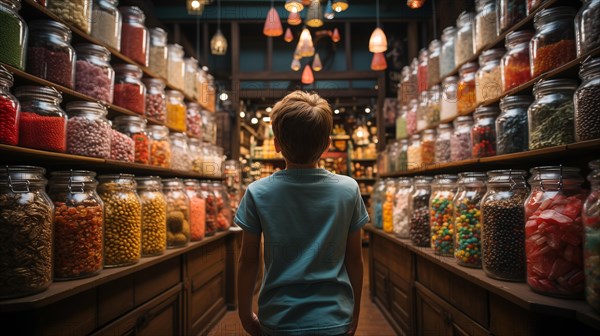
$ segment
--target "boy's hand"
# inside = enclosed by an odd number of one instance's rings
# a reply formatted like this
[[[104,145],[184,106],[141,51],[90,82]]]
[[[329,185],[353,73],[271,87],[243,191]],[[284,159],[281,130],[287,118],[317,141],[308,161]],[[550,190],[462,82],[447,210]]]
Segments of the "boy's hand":
[[[242,325],[246,332],[250,334],[252,336],[260,336],[261,334],[260,323],[256,314],[252,312],[252,316],[248,319],[241,320]]]

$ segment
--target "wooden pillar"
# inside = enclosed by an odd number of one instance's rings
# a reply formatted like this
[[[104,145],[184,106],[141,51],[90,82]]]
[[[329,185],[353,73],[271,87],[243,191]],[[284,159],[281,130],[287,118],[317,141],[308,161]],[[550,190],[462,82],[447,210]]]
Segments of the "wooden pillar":
[[[234,113],[231,134],[231,159],[237,160],[240,156],[240,119],[239,115],[240,109],[240,82],[239,78],[240,68],[240,41],[239,22],[231,22],[231,37],[232,67],[231,65],[232,73],[231,94],[233,113]]]
[[[203,57],[205,61],[205,64],[207,67],[209,63],[210,45],[209,24],[205,22],[203,26]]]
[[[378,78],[377,85],[378,89],[377,106],[376,116],[377,132],[377,137],[378,141],[377,148],[378,152],[385,150],[386,141],[386,137],[384,113],[383,108],[386,94],[385,79],[385,75],[383,74]]]
[[[420,39],[418,25],[416,21],[412,21],[407,25],[408,45],[408,50],[409,62],[413,58],[418,56],[419,44],[419,37]]]

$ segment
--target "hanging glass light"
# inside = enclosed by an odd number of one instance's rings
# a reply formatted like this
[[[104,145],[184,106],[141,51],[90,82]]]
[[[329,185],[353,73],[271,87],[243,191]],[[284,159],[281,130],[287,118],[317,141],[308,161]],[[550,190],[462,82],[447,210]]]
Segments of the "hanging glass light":
[[[292,61],[291,65],[291,69],[294,71],[298,71],[301,67],[300,60],[295,58]]]
[[[334,28],[332,35],[332,41],[336,43],[340,41],[341,39],[341,37],[338,28]]]
[[[373,53],[384,52],[387,50],[387,39],[385,34],[379,26],[379,0],[376,0],[376,20],[377,28],[373,31],[369,40],[369,51]]]
[[[273,5],[273,0],[272,0],[270,9],[267,15],[264,25],[263,29],[263,33],[265,36],[274,37],[283,35],[283,30],[278,12]]]
[[[312,27],[320,27],[323,25],[323,21],[321,18],[321,8],[319,0],[312,0],[311,4],[310,4],[305,22],[306,25]]]
[[[284,39],[284,41],[288,42],[288,43],[292,41],[293,39],[293,35],[290,28],[288,27],[285,32]]]
[[[215,55],[222,55],[226,54],[228,44],[226,39],[222,33],[220,29],[220,0],[218,0],[218,16],[217,14],[218,22],[218,28],[216,33],[211,40],[210,44],[211,46],[211,53]]]
[[[322,64],[318,53],[315,53],[315,56],[313,60],[312,67],[313,70],[318,72],[319,71],[322,69]]]
[[[313,43],[312,38],[308,29],[304,28],[300,36],[299,41],[297,48],[297,50],[298,54],[302,57],[310,57],[314,55],[315,51],[315,49]]]
[[[325,10],[324,14],[324,18],[330,20],[332,20],[335,16],[335,14],[333,10],[331,0],[328,0]]]
[[[373,56],[371,64],[371,70],[376,71],[381,71],[386,69],[387,67],[387,62],[384,54],[383,52],[381,53],[374,53]]]
[[[334,0],[332,6],[333,10],[338,13],[346,10],[349,6],[348,1],[346,0]]]
[[[287,23],[294,26],[299,24],[302,23],[302,20],[299,13],[295,12],[290,12],[287,19]]]
[[[285,9],[291,13],[298,13],[303,10],[304,6],[301,0],[286,0],[286,2],[284,6]]]
[[[306,84],[306,85],[314,83],[314,76],[311,68],[309,64],[307,64],[304,69],[302,75],[301,80],[302,84]]]
[[[204,9],[204,5],[205,5],[202,1],[198,0],[186,0],[186,5],[187,11],[189,15],[202,15]]]
[[[425,0],[407,0],[407,6],[412,9],[417,9],[421,7],[422,7],[425,2]]]

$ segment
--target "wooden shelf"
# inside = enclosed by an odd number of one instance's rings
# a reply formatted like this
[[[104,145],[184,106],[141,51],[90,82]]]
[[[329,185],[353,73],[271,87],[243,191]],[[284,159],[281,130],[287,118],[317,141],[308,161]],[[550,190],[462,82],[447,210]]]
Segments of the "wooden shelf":
[[[61,300],[109,282],[126,276],[157,264],[166,260],[206,245],[221,238],[232,233],[234,231],[223,231],[197,242],[191,242],[186,246],[181,248],[169,249],[162,255],[153,257],[147,257],[141,258],[139,262],[130,266],[103,269],[98,275],[87,278],[74,280],[53,282],[48,289],[40,293],[20,298],[10,299],[0,301],[0,312],[6,312],[36,309]]]
[[[375,158],[364,158],[360,159],[354,158],[350,160],[353,162],[358,162],[369,163],[373,163],[377,161],[377,159]]]
[[[250,160],[254,162],[261,162],[278,163],[285,163],[285,160],[282,158],[260,158],[252,157]]]
[[[222,180],[222,177],[207,176],[190,171],[186,171],[157,167],[149,165],[112,160],[60,153],[0,144],[0,162],[3,164],[12,164],[21,165],[25,164],[34,165],[41,165],[47,168],[65,169],[78,168],[91,170],[101,173],[122,173],[126,172],[138,175],[157,175],[163,177],[174,177],[217,180]]]
[[[372,182],[376,181],[376,178],[368,178],[356,177],[352,177],[358,182]]]

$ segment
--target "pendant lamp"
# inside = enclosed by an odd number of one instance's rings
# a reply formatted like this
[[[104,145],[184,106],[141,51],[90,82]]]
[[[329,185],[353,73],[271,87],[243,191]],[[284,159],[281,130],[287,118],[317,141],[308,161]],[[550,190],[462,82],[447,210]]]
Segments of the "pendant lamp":
[[[324,13],[324,18],[330,20],[332,20],[335,16],[335,14],[333,10],[331,0],[328,0]]]
[[[218,0],[218,28],[216,34],[212,38],[210,43],[211,49],[211,53],[215,55],[222,55],[226,54],[228,44],[226,39],[222,33],[220,29],[220,0]]]
[[[340,12],[344,11],[349,7],[348,0],[334,0],[332,4],[332,7],[334,11],[339,13]]]
[[[284,41],[288,42],[288,43],[292,41],[293,39],[293,35],[290,28],[288,27],[285,32],[284,39]]]
[[[301,0],[286,0],[286,2],[284,6],[285,9],[291,13],[298,13],[303,10],[304,6]]]
[[[335,43],[339,42],[341,39],[341,37],[338,28],[334,28],[332,35],[332,41]]]
[[[288,16],[287,23],[294,26],[298,25],[303,22],[302,21],[302,20],[299,13],[297,12],[290,12]]]
[[[319,71],[322,69],[322,64],[318,53],[315,53],[315,56],[313,60],[312,67],[313,70],[318,72]]]
[[[376,19],[377,27],[372,33],[369,42],[369,51],[373,53],[385,52],[387,49],[387,39],[385,34],[379,26],[379,0],[376,0]]]
[[[283,30],[278,12],[273,5],[273,0],[271,2],[271,7],[267,15],[264,25],[263,29],[263,33],[265,36],[274,37],[283,35]]]
[[[304,28],[300,36],[298,46],[297,45],[297,50],[301,57],[310,57],[314,55],[315,53],[315,49],[313,43],[312,38],[308,29]]]
[[[373,56],[371,64],[371,70],[376,71],[381,71],[386,69],[387,67],[387,62],[384,53],[374,53]]]
[[[407,0],[407,6],[412,9],[417,9],[421,7],[422,7],[425,2],[425,0]]]
[[[295,58],[292,61],[291,65],[291,69],[294,71],[298,71],[301,67],[300,60]]]
[[[323,25],[323,21],[321,18],[321,8],[319,0],[312,0],[311,4],[310,4],[305,22],[306,25],[312,27],[320,27]]]
[[[301,80],[302,84],[306,84],[306,85],[314,83],[314,77],[313,73],[309,64],[306,64],[302,74]]]

